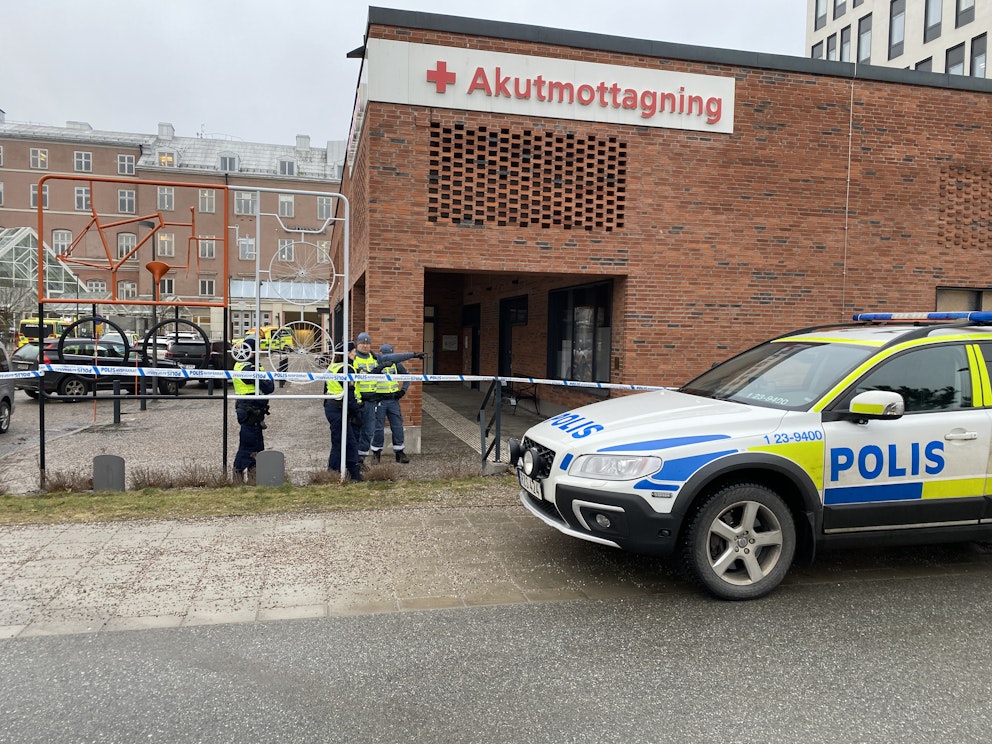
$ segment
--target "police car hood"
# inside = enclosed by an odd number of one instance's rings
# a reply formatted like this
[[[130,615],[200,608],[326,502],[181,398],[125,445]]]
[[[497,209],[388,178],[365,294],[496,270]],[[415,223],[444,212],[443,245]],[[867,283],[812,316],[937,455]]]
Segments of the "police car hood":
[[[685,439],[688,444],[696,437],[715,438],[762,435],[775,430],[788,411],[708,398],[668,390],[622,397],[589,405],[556,415],[530,429],[526,435],[534,441],[557,450],[580,448],[587,451],[601,451],[606,448],[621,447],[626,451],[651,450],[660,446],[659,440]],[[672,446],[673,442],[667,441],[665,446]]]

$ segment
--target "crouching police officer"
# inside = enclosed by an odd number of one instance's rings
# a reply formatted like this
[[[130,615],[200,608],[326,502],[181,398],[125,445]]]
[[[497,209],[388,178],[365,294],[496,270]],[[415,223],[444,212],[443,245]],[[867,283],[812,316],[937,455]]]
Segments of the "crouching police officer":
[[[324,412],[330,428],[331,442],[327,470],[340,475],[341,459],[341,433],[343,416],[348,416],[348,423],[345,447],[345,465],[352,481],[363,481],[358,449],[358,437],[362,424],[361,410],[362,406],[361,393],[356,385],[349,385],[349,394],[345,396],[345,387],[342,381],[332,379],[326,381],[325,390],[329,398],[324,399]],[[350,374],[356,372],[353,362],[355,351],[355,343],[348,343],[348,365],[343,364],[343,345],[338,344],[336,357],[329,366],[327,372],[335,374]]]
[[[237,419],[240,425],[239,446],[234,459],[233,468],[235,477],[239,479],[250,479],[254,474],[256,466],[255,455],[265,449],[263,431],[266,426],[263,420],[269,411],[268,402],[244,399],[238,399],[235,408]],[[262,379],[258,381],[258,391],[255,379],[242,379],[235,376],[233,382],[235,395],[271,395],[275,388],[272,380]],[[254,363],[255,339],[250,337],[245,339],[239,348],[237,356],[248,359],[234,363],[234,372],[257,370]],[[264,372],[263,366],[259,365],[257,369]]]

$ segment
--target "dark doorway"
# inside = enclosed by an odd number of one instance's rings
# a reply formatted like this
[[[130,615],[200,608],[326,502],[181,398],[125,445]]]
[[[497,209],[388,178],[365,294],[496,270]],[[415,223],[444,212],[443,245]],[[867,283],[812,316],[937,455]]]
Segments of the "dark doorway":
[[[505,298],[500,301],[499,314],[499,337],[498,370],[497,374],[502,377],[508,377],[513,375],[512,352],[512,326],[527,325],[528,307],[528,299],[526,295],[509,298]]]
[[[470,361],[468,375],[479,376],[481,367],[480,354],[481,304],[476,303],[462,307],[462,324],[464,332],[470,337]],[[479,381],[474,381],[469,384],[474,389],[479,389]]]

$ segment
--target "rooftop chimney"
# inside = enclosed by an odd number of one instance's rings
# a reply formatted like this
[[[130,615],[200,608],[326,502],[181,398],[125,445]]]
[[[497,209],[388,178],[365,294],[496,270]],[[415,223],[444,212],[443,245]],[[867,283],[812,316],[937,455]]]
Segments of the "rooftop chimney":
[[[161,139],[170,140],[174,138],[175,134],[174,126],[170,123],[160,122],[158,126],[158,137]]]
[[[296,137],[296,150],[310,150],[310,139],[309,135],[304,135],[298,134]]]

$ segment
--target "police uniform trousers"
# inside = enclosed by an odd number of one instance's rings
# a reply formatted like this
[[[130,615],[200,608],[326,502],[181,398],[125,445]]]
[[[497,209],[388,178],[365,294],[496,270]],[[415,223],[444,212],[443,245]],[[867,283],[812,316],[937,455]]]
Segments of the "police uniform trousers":
[[[376,424],[376,410],[377,406],[373,396],[370,396],[371,399],[360,408],[362,420],[361,425],[361,430],[358,435],[358,453],[360,458],[364,458],[368,455],[372,440],[374,436]]]
[[[340,401],[325,398],[324,405],[325,416],[329,425],[331,437],[331,447],[327,467],[329,471],[340,472],[341,456],[341,436],[342,416],[346,413]],[[345,461],[346,467],[353,480],[362,480],[358,448],[358,436],[357,427],[349,423],[345,448]]]
[[[383,398],[376,404],[376,422],[375,433],[371,445],[372,451],[381,451],[384,446],[384,434],[385,424],[388,418],[391,435],[392,447],[395,452],[403,451],[405,445],[404,424],[399,400],[392,398]]]
[[[236,405],[236,416],[240,425],[239,440],[239,446],[234,459],[233,468],[236,473],[243,474],[247,471],[253,471],[256,466],[255,454],[265,449],[263,431],[260,423],[249,423],[249,405]]]

